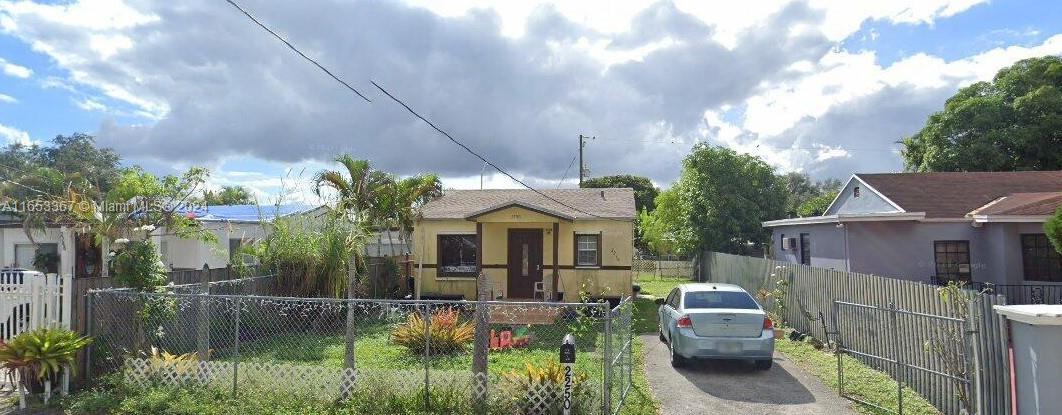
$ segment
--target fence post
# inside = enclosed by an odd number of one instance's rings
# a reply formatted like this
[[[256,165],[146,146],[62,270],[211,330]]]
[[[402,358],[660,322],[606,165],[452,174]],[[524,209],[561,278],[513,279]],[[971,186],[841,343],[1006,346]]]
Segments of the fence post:
[[[475,378],[475,395],[481,407],[485,409],[488,396],[488,376],[489,330],[489,301],[490,291],[486,281],[486,275],[480,272],[478,277],[477,290],[477,299],[475,317],[476,322],[474,339],[473,371]]]
[[[570,415],[573,401],[574,383],[574,366],[576,358],[576,348],[574,336],[569,333],[564,336],[560,349],[559,359],[563,369],[563,392],[562,396],[563,400],[562,407],[564,415]]]
[[[94,325],[94,294],[93,290],[89,290],[86,294],[86,335],[91,339],[94,333],[93,327]],[[93,363],[92,359],[93,345],[95,340],[87,345],[85,353],[85,384],[87,385],[91,383],[93,372]]]
[[[980,382],[981,372],[979,368],[979,350],[975,349],[975,345],[979,343],[977,337],[979,333],[976,322],[981,320],[978,310],[984,310],[985,294],[974,294],[976,299],[968,302],[967,318],[963,325],[963,341],[967,356],[965,360],[966,378],[967,409],[969,413],[982,414],[980,394]]]
[[[210,270],[208,264],[204,264],[203,270],[200,274],[200,295],[197,296],[198,309],[197,320],[197,350],[200,361],[206,361],[209,357],[210,330],[209,309],[209,301],[206,300],[209,293],[209,286]]]
[[[607,415],[611,413],[611,363],[613,352],[611,342],[612,329],[611,326],[612,312],[609,306],[605,302],[604,334],[604,352],[603,373],[602,410],[603,414]],[[599,303],[599,308],[602,306]]]
[[[892,338],[891,342],[895,368],[894,374],[897,384],[897,394],[898,414],[903,415],[903,388],[906,371],[901,357],[902,353],[898,346],[896,338]],[[891,302],[887,306],[890,318],[890,328],[893,333],[898,333],[897,314],[898,313],[896,304]]]
[[[345,345],[344,374],[340,383],[341,393],[340,395],[343,400],[347,399],[353,387],[352,383],[356,381],[356,377],[351,375],[354,371],[356,367],[355,351],[356,353],[355,343],[356,337],[355,304],[354,300],[355,276],[354,272],[348,270],[347,299],[345,303],[347,309],[345,327]]]
[[[241,359],[240,354],[240,340],[242,300],[239,298],[235,298],[235,329],[234,350],[233,373],[233,396],[236,397],[238,393],[238,374],[239,364]]]
[[[843,357],[843,346],[841,342],[837,321],[838,319],[838,305],[836,300],[832,302],[831,325],[831,332],[824,333],[827,340],[826,343],[829,344],[829,338],[831,333],[835,337],[834,341],[835,353],[837,356],[837,364],[838,394],[844,398],[843,387],[843,373],[842,369]]]
[[[425,407],[425,411],[430,411],[430,385],[429,372],[430,368],[431,338],[430,326],[431,326],[431,303],[424,303],[424,329],[425,341],[424,364],[424,385],[425,389],[424,393]]]

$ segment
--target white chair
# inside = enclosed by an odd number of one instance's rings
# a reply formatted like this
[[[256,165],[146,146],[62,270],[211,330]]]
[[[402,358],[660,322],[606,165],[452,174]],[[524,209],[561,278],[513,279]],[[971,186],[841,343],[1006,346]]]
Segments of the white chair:
[[[544,282],[540,281],[534,283],[533,295],[532,299],[538,299],[540,294],[542,295],[542,299],[545,300],[545,295]]]

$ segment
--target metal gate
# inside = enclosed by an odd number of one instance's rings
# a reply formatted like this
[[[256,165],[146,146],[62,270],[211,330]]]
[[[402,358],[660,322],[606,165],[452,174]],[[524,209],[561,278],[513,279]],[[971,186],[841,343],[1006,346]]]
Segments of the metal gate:
[[[975,413],[973,355],[974,331],[968,321],[959,318],[915,312],[901,309],[892,304],[883,307],[833,300],[832,330],[829,334],[837,352],[838,391],[841,396],[857,403],[892,413],[904,414],[904,389],[909,388],[922,395],[945,414]],[[846,390],[843,360],[846,355],[889,375],[896,381],[896,410],[863,400]]]

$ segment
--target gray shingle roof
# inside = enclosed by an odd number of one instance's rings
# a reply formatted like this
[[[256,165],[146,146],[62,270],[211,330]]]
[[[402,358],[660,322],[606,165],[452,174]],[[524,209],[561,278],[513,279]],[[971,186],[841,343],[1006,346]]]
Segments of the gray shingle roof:
[[[628,188],[593,188],[589,189],[566,189],[540,190],[544,194],[564,204],[557,203],[530,190],[518,189],[446,190],[443,196],[424,205],[421,209],[421,216],[426,219],[462,219],[511,204],[534,208],[568,218],[580,219],[594,219],[598,217],[633,220],[636,216],[633,190]]]

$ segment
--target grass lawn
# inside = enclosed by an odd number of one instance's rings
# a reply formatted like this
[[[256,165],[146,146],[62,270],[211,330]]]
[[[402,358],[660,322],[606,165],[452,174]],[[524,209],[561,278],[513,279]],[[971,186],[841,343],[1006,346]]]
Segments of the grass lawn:
[[[341,335],[319,335],[294,333],[273,336],[241,345],[241,360],[246,361],[276,362],[315,365],[340,368],[344,366],[345,338]],[[380,324],[359,328],[355,343],[356,367],[370,369],[406,369],[419,370],[424,368],[423,356],[410,353],[405,347],[394,344],[390,338],[391,325]],[[557,360],[561,339],[566,331],[564,326],[534,326],[531,331],[534,336],[530,347],[488,353],[488,367],[491,374],[500,374],[515,370],[524,370],[526,363],[538,364]],[[602,352],[596,346],[602,342],[600,337],[582,336],[576,343],[582,346],[577,353],[576,369],[597,379],[601,378],[603,357]],[[472,352],[470,346],[465,352],[451,355],[433,356],[429,362],[431,369],[438,371],[470,371],[472,367]]]
[[[843,361],[844,387],[846,394],[897,411],[896,391],[896,382],[886,374],[864,365],[851,357],[845,357]],[[782,353],[800,367],[822,380],[825,385],[837,391],[837,361],[835,355],[826,351],[815,349],[810,343],[786,340],[776,341],[776,350]],[[904,414],[939,414],[938,410],[913,390],[904,388]],[[856,403],[852,406],[859,412],[867,414],[879,414],[879,410]]]
[[[678,285],[692,282],[687,278],[663,277],[656,277],[651,274],[637,274],[634,279],[634,283],[640,285],[642,295],[649,295],[657,297],[664,297],[669,293],[671,289]]]

